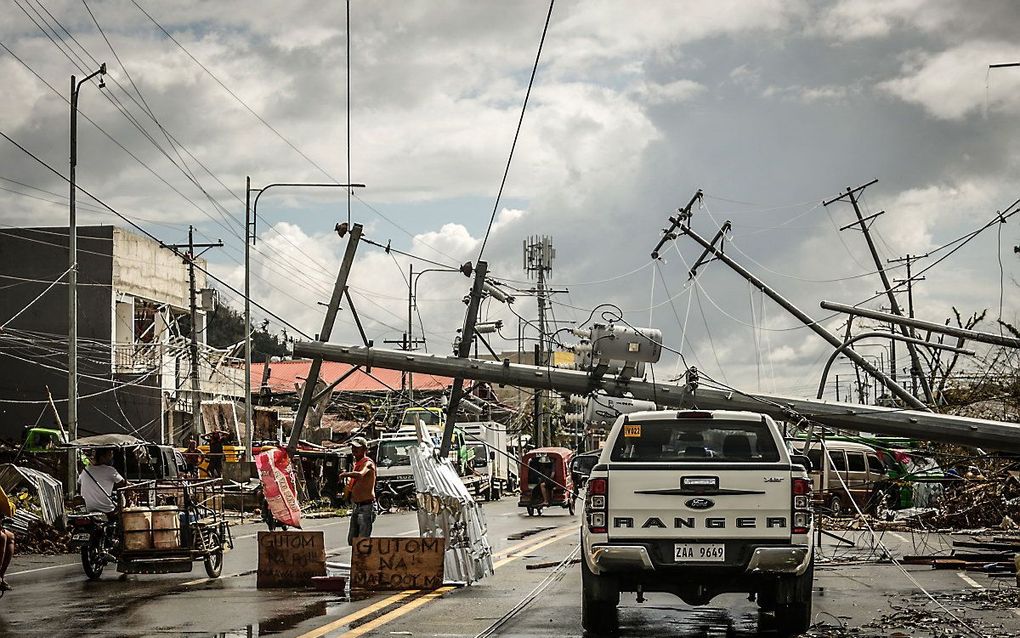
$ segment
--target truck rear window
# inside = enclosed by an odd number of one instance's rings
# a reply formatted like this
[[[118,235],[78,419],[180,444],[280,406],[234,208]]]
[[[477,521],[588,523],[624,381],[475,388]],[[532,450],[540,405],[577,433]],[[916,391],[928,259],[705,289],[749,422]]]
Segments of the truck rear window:
[[[779,462],[780,454],[774,439],[767,427],[762,422],[706,419],[680,419],[676,420],[659,420],[643,423],[625,423],[614,445],[611,456],[612,461],[628,461],[753,462]]]

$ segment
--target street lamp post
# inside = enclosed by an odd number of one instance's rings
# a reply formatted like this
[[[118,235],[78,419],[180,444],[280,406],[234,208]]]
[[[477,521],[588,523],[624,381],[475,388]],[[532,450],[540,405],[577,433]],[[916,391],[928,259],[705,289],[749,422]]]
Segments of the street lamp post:
[[[253,413],[251,403],[251,365],[252,361],[251,344],[250,274],[250,247],[255,244],[256,236],[257,205],[260,198],[269,189],[278,187],[299,188],[364,188],[366,184],[308,183],[272,183],[260,188],[252,188],[250,176],[246,178],[245,263],[244,267],[245,279],[244,285],[245,365],[245,380],[246,396],[245,404],[246,434],[243,443],[247,460],[252,458],[253,422]],[[253,202],[251,196],[252,192],[257,193]],[[314,384],[317,380],[309,380]]]
[[[79,81],[72,74],[70,96],[70,151],[69,174],[69,231],[68,314],[68,419],[69,436],[72,440],[77,438],[78,424],[78,384],[77,361],[77,269],[76,196],[77,132],[77,123],[78,97],[81,86],[96,76],[105,76],[107,64],[103,63],[98,70]],[[69,477],[74,477],[75,468],[69,463]],[[99,88],[106,87],[101,78]]]
[[[470,278],[473,268],[471,262],[467,262],[458,269],[452,268],[427,268],[415,273],[412,272],[409,282],[408,317],[408,349],[413,342],[413,337],[412,311],[417,308],[417,284],[421,276],[429,272],[459,272]],[[413,373],[407,372],[407,378],[408,398],[409,402],[413,402]],[[423,340],[425,336],[423,333]]]

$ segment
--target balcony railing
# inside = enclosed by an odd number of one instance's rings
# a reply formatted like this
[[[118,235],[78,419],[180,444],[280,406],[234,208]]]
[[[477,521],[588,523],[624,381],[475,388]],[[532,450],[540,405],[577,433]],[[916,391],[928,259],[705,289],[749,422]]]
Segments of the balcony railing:
[[[142,372],[156,369],[161,365],[163,344],[136,343],[138,344],[114,344],[114,367],[116,372]]]

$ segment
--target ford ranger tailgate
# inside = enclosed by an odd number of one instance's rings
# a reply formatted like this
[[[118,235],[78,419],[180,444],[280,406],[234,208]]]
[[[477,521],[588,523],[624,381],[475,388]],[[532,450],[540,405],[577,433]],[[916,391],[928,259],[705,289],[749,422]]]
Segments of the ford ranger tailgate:
[[[791,531],[791,473],[789,464],[782,462],[778,447],[780,443],[763,423],[747,420],[729,420],[685,418],[673,420],[658,419],[625,424],[613,448],[608,468],[609,540],[644,539],[705,539],[732,539],[745,538],[789,540]]]

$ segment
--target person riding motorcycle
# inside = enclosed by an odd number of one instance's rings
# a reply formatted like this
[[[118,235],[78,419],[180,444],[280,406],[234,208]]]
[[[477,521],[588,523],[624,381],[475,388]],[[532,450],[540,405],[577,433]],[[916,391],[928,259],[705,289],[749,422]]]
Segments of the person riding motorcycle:
[[[127,482],[112,465],[114,452],[112,448],[103,448],[96,452],[91,466],[87,466],[83,469],[78,478],[80,492],[89,512],[103,513],[112,519],[116,513],[118,508],[113,494],[115,489],[126,486]]]
[[[115,539],[117,535],[110,529],[109,525],[116,525],[118,521],[119,506],[114,496],[114,489],[126,486],[127,482],[112,465],[114,453],[113,448],[102,448],[95,453],[92,464],[84,468],[78,477],[80,494],[85,502],[88,513],[103,513],[106,517],[109,524],[104,529],[104,534],[107,539]],[[110,561],[116,560],[115,555],[107,550],[105,558]]]

